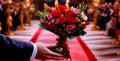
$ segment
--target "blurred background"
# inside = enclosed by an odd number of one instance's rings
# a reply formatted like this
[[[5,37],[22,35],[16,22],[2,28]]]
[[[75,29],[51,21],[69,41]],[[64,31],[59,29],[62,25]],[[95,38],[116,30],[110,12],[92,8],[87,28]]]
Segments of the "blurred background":
[[[88,21],[90,22],[89,26],[86,29],[87,33],[88,32],[86,36],[82,37],[85,42],[97,58],[100,61],[120,61],[120,25],[120,0],[69,0],[69,6],[72,6],[77,7],[79,3],[83,3],[83,2],[87,4],[88,6],[87,10],[84,12],[86,13],[88,17]],[[36,31],[37,31],[39,22],[39,18],[36,17],[35,12],[37,10],[38,10],[42,11],[44,8],[44,3],[47,3],[49,7],[50,6],[54,6],[54,4],[55,0],[0,0],[0,32],[1,34],[5,34],[9,36],[14,39],[19,40],[30,41],[30,40]],[[58,0],[59,4],[63,4],[63,6],[66,2],[66,0]]]

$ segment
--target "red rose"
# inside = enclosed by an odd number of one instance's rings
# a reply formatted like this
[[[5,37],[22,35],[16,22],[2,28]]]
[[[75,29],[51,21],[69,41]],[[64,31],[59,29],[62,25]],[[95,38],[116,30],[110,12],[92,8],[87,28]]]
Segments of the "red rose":
[[[51,25],[50,24],[49,29],[53,29],[51,30],[55,29],[55,25],[53,25],[55,24]]]
[[[47,21],[44,21],[40,23],[43,24],[45,26],[49,25],[48,24],[48,22]]]
[[[71,10],[69,10],[65,12],[65,15],[67,19],[72,17],[73,13],[73,11]]]
[[[49,28],[49,25],[47,21],[44,21],[40,23],[42,24],[47,28]]]
[[[75,17],[73,17],[74,12],[71,10],[69,10],[65,12],[65,15],[68,21],[68,24],[75,24],[77,22],[77,18]]]
[[[79,26],[83,29],[87,28],[86,27],[86,25]]]
[[[68,19],[68,24],[75,24],[77,22],[77,18],[71,18],[73,17],[69,18]]]
[[[61,16],[58,20],[58,24],[61,24],[62,25],[66,23],[66,18],[62,16],[62,18]]]
[[[89,22],[87,21],[84,23],[87,25],[89,25]]]
[[[56,18],[62,17],[61,16],[61,12],[58,10],[53,10],[51,13],[52,16]]]
[[[68,9],[64,6],[66,5],[59,5],[58,10],[60,10],[61,13],[65,13],[65,10]]]

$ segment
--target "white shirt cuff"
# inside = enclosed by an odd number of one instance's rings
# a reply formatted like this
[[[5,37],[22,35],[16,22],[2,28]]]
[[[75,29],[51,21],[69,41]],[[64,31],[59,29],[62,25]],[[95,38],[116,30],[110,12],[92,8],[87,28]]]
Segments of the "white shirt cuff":
[[[33,50],[32,54],[30,58],[30,60],[32,60],[36,57],[37,51],[37,46],[33,43],[32,42],[33,46]]]

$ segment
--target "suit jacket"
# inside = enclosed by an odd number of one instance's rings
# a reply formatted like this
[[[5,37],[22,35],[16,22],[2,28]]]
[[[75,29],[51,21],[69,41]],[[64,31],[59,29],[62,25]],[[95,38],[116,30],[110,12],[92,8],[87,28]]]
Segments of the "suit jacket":
[[[33,45],[32,44],[28,42],[20,41],[16,40],[18,41],[10,39],[8,36],[1,34],[0,35],[0,61],[2,60],[5,61],[29,61],[30,58],[33,50]]]
[[[6,32],[8,28],[6,22],[7,15],[5,14],[6,6],[5,4],[3,7],[2,5],[2,9],[4,10],[0,10],[0,20],[2,24],[1,23],[2,31],[2,32],[0,33],[5,34],[5,32]]]
[[[3,20],[2,18],[4,14],[3,10],[3,6],[1,4],[0,6],[0,21]]]

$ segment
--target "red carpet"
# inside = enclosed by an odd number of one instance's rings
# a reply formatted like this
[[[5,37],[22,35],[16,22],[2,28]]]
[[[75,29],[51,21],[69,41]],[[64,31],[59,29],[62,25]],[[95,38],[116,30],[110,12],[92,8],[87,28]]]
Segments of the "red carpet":
[[[70,52],[72,59],[72,61],[97,61],[97,60],[90,50],[79,36],[73,39],[68,39],[68,43],[70,47]],[[56,43],[56,39],[58,36],[48,31],[44,30],[40,28],[39,28],[37,32],[35,34],[31,40],[33,42],[41,42],[45,43],[54,44]],[[71,61],[69,60],[45,60],[48,61]],[[42,61],[40,60],[34,59],[33,61]]]

